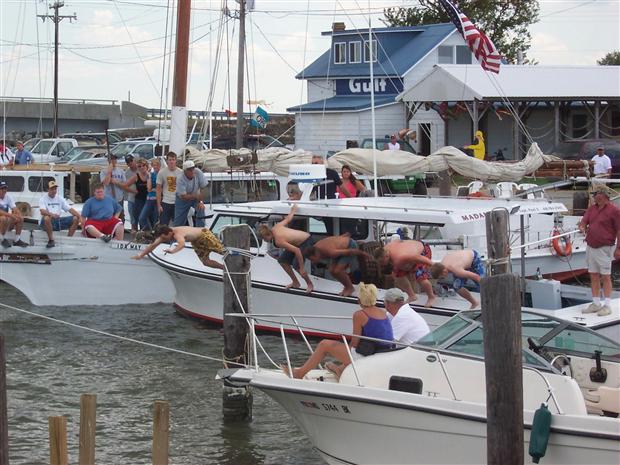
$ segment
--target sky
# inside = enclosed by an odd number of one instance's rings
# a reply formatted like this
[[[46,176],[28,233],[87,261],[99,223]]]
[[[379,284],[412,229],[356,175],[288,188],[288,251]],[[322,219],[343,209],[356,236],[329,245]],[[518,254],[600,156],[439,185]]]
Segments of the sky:
[[[166,107],[167,96],[172,93],[172,74],[169,70],[170,30],[174,32],[176,10],[167,7],[176,5],[176,0],[66,0],[60,14],[78,16],[76,21],[65,19],[60,23],[59,82],[59,98],[117,100],[128,100],[150,108]],[[306,87],[293,77],[329,48],[329,37],[321,37],[321,32],[329,30],[333,22],[345,22],[347,29],[366,28],[370,17],[373,27],[380,27],[383,8],[393,6],[413,6],[416,1],[390,0],[255,0],[255,6],[247,20],[246,99],[261,101],[270,112],[283,112],[286,108],[306,101]],[[620,0],[540,0],[540,22],[531,26],[532,46],[527,55],[542,65],[593,65],[608,52],[620,49]],[[40,0],[0,0],[0,96],[40,98],[53,96],[53,24],[50,20],[42,21],[37,15],[51,14],[48,3]],[[212,92],[214,110],[236,109],[237,21],[228,17],[223,20],[220,11],[225,3],[233,13],[239,5],[233,0],[192,0],[188,107],[193,110],[205,110]]]

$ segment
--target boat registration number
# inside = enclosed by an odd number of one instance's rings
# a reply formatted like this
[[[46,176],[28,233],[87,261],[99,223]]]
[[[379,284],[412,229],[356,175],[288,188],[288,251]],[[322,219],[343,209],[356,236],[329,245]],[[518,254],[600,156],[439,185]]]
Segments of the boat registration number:
[[[318,410],[323,410],[323,411],[340,413],[351,414],[350,408],[346,405],[338,405],[330,403],[326,403],[310,401],[299,401],[303,407]]]
[[[116,249],[135,250],[141,250],[147,246],[148,244],[126,243],[113,243],[111,247]]]

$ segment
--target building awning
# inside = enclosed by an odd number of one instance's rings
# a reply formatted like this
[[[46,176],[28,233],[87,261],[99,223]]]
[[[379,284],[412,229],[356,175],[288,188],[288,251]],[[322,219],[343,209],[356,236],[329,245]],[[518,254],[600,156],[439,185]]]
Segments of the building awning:
[[[367,95],[362,96],[336,96],[326,99],[308,103],[298,106],[287,108],[287,111],[296,113],[301,112],[344,112],[349,111],[353,112],[366,110],[371,108],[371,97]],[[375,97],[375,108],[396,103],[396,95],[383,95]]]
[[[553,101],[557,100],[604,101],[620,99],[620,66],[559,66],[503,65],[498,75],[491,75],[477,65],[437,65],[423,78],[401,93],[396,99],[411,102],[442,101],[471,101],[476,100],[499,101],[504,99],[526,101]]]

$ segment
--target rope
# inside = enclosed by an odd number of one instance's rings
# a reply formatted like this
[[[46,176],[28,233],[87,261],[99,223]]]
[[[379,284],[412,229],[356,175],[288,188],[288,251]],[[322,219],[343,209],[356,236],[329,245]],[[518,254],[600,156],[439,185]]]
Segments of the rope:
[[[227,361],[218,358],[177,349],[172,348],[127,337],[92,328],[51,317],[3,303],[0,303],[0,306],[5,308],[11,310],[64,325],[86,331],[132,343],[167,351],[181,354],[212,361],[225,363]],[[243,367],[248,367],[248,365],[236,364]]]

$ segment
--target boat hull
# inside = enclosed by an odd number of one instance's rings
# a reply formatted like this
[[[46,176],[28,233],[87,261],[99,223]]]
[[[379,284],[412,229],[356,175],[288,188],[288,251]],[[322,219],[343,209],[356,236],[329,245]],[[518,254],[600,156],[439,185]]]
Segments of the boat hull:
[[[150,259],[132,260],[131,256],[135,255],[146,245],[114,240],[107,244],[102,241],[80,237],[66,237],[56,233],[56,246],[50,249],[46,249],[47,237],[42,231],[33,231],[33,246],[22,248],[16,247],[0,248],[0,278],[23,293],[35,305],[103,305],[144,304],[161,302],[168,303],[172,302],[174,294],[174,287],[168,274],[154,264]]]
[[[363,394],[354,386],[342,386],[330,384],[329,394],[313,391],[312,386],[326,383],[307,383],[310,387],[296,387],[303,382],[292,380],[262,382],[256,378],[251,385],[263,390],[288,412],[324,459],[331,464],[444,464],[448,463],[471,464],[486,463],[486,422],[484,405],[385,390],[375,397],[370,389],[363,389]],[[620,451],[619,434],[615,420],[599,417],[554,416],[549,443],[544,460],[544,464],[616,464]],[[532,463],[528,451],[533,412],[525,411],[524,449],[525,463]]]

